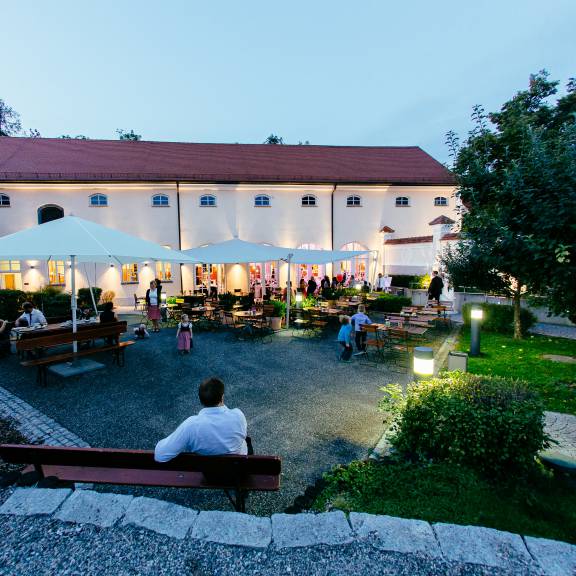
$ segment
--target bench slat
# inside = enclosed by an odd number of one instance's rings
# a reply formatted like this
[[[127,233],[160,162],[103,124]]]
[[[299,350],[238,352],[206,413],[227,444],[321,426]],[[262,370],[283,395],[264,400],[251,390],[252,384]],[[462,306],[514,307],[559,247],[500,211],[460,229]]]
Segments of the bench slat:
[[[129,341],[123,341],[116,345],[108,345],[81,350],[75,353],[71,352],[58,354],[53,354],[36,359],[24,361],[20,362],[22,366],[27,367],[40,366],[65,361],[78,357],[93,355],[102,352],[118,350],[136,343],[131,340]]]

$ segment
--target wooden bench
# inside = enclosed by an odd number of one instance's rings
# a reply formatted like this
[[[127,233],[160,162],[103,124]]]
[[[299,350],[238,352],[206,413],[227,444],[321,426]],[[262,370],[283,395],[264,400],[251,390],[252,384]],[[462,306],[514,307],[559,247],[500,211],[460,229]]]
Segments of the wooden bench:
[[[114,352],[114,362],[121,367],[125,364],[124,351],[126,347],[135,343],[131,340],[119,343],[119,338],[127,329],[127,323],[123,321],[85,326],[77,333],[72,333],[69,329],[64,332],[56,331],[52,332],[48,331],[44,335],[36,333],[34,337],[26,337],[17,341],[16,348],[19,353],[35,351],[40,355],[36,358],[23,360],[20,365],[27,367],[38,367],[37,381],[45,385],[47,381],[47,369],[51,364],[66,362],[82,357],[109,351]],[[47,350],[75,342],[82,343],[91,343],[97,339],[106,339],[112,342],[102,346],[93,346],[79,350],[75,353],[70,351],[46,355]]]
[[[225,492],[236,511],[245,512],[246,494],[256,491],[278,491],[280,487],[281,461],[277,456],[250,455],[203,456],[185,453],[166,463],[155,462],[153,451],[92,448],[69,448],[65,447],[0,444],[0,457],[6,462],[33,466],[37,476],[34,481],[39,482],[48,478],[64,482],[73,482],[206,489],[217,489]]]

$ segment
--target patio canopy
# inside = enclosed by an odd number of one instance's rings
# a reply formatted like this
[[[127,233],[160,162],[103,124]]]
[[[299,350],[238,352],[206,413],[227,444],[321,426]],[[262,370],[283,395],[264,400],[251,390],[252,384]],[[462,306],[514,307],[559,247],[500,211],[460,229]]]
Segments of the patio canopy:
[[[290,256],[290,262],[298,264],[323,264],[353,258],[368,253],[368,251],[342,251],[297,249],[260,244],[248,242],[236,238],[219,243],[182,251],[186,254],[203,263],[218,264],[226,264],[260,262],[279,260],[287,260]]]

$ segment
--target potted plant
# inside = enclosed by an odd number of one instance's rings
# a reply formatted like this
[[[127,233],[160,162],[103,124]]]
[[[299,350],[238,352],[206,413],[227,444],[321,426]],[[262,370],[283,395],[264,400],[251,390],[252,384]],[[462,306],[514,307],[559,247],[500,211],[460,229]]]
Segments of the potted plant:
[[[271,324],[271,328],[276,331],[281,329],[282,319],[285,315],[286,311],[286,304],[279,300],[272,300],[271,303],[274,307],[270,320]]]

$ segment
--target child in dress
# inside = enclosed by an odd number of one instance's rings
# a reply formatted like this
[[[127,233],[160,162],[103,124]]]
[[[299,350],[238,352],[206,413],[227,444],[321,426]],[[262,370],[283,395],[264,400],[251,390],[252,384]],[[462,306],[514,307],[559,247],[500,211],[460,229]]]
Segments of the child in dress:
[[[177,334],[176,332],[177,344],[178,350],[180,354],[188,354],[193,344],[192,341],[192,325],[189,321],[188,315],[182,314],[180,323],[178,325]]]
[[[149,337],[149,334],[146,328],[146,324],[142,323],[136,328],[134,328],[134,334],[137,339],[144,339]]]

